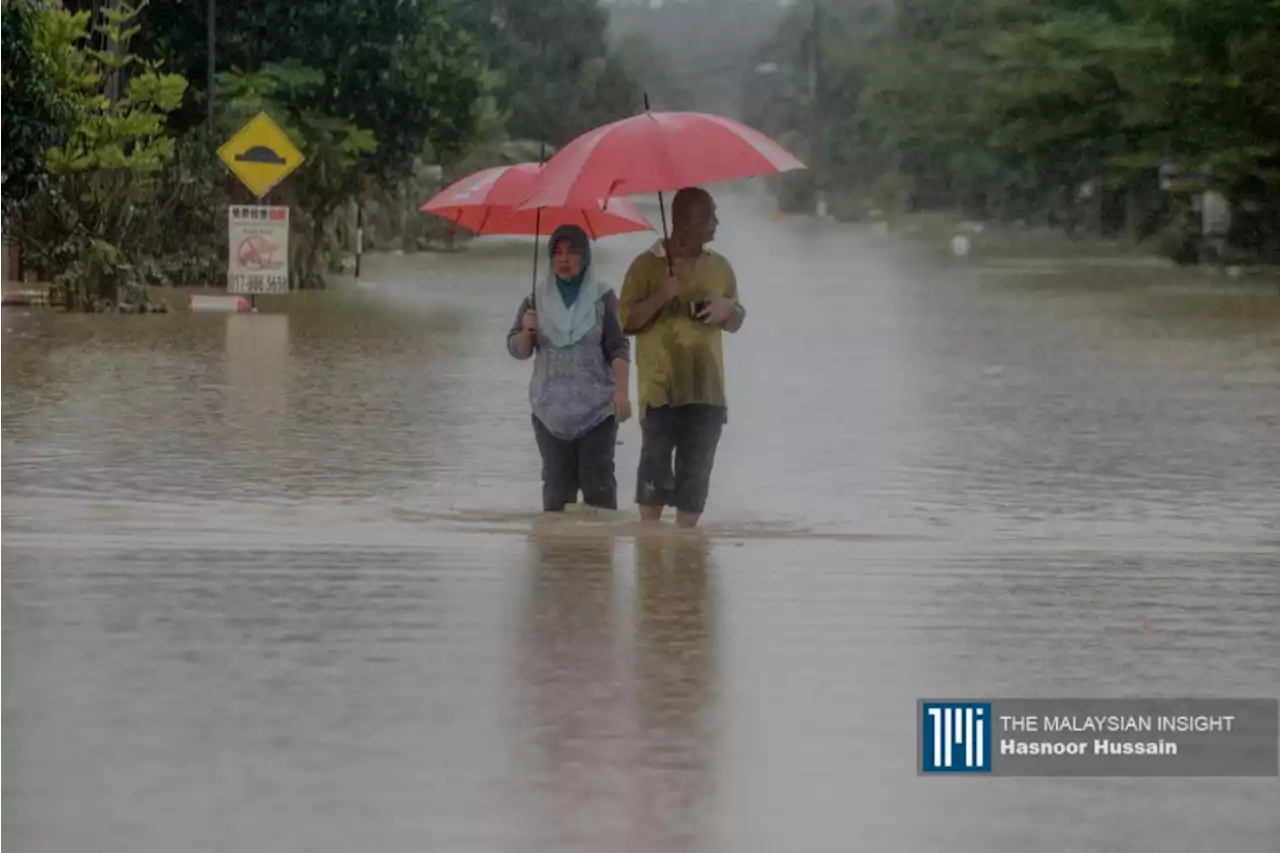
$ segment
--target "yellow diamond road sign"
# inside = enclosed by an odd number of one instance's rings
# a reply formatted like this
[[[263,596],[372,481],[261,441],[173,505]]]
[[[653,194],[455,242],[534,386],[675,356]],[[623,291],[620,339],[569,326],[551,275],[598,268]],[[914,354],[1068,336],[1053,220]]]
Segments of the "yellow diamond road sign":
[[[305,157],[284,132],[264,111],[255,117],[218,150],[218,156],[254,195],[260,198],[304,162]]]

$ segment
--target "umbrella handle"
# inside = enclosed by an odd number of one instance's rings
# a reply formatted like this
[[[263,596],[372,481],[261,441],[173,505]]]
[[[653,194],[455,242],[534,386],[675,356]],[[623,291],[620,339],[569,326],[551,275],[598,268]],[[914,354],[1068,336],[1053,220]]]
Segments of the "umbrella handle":
[[[665,213],[665,205],[662,192],[658,192],[658,198],[659,202],[663,236],[663,246],[670,275],[674,276],[674,266]]]
[[[536,294],[538,275],[540,232],[541,207],[536,209],[535,218],[535,227],[532,278],[530,301],[532,307]]]
[[[659,202],[663,236],[663,246],[667,261],[669,274],[674,276],[674,267],[667,227],[663,194],[660,190],[657,195]],[[643,101],[644,109],[646,113],[650,112],[650,102],[647,90],[643,92]]]
[[[538,246],[541,238],[540,225],[542,207],[537,207],[535,214],[535,224],[534,245],[532,278],[530,298],[530,306],[533,307],[535,302],[538,276]],[[541,165],[546,163],[546,144],[544,140],[540,146],[540,152],[539,161]]]
[[[665,206],[662,193],[658,191],[658,195],[663,233],[663,246],[668,268],[669,275],[673,277],[675,276],[673,255],[668,234],[665,213]],[[677,304],[679,300],[675,298],[668,303],[668,306],[673,306]]]

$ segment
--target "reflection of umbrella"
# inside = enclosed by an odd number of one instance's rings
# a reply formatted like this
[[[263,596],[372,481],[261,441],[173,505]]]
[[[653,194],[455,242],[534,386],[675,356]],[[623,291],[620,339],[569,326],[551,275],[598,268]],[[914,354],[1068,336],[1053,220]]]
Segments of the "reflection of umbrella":
[[[447,219],[480,235],[539,235],[549,233],[564,224],[576,224],[588,233],[593,240],[617,234],[654,230],[635,204],[624,199],[613,199],[606,204],[600,201],[589,201],[573,207],[515,210],[516,206],[526,198],[536,182],[542,168],[539,163],[524,163],[483,170],[454,183],[424,205],[421,210]]]
[[[553,206],[517,210],[516,206],[529,196],[545,164],[530,162],[482,170],[454,183],[425,204],[421,210],[450,220],[480,235],[531,235],[536,238],[566,224],[578,225],[594,239],[618,234],[654,230],[635,204],[624,199],[590,200],[571,206]],[[534,282],[536,287],[538,271],[538,246],[535,238],[534,255]]]
[[[684,187],[805,168],[804,164],[764,134],[730,119],[703,113],[649,112],[591,130],[568,144],[547,163],[531,195],[520,204],[520,209],[576,205],[583,199],[608,199],[612,197],[677,190]],[[664,238],[666,229],[665,212],[663,208]]]

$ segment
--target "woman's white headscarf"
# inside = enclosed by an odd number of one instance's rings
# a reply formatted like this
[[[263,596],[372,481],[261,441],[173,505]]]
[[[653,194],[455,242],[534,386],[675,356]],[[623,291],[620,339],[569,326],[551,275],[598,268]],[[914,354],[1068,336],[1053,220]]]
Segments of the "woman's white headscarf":
[[[553,233],[548,243],[549,265],[548,273],[540,283],[535,294],[535,308],[538,314],[539,331],[553,346],[562,348],[575,344],[597,324],[596,304],[608,288],[596,278],[592,263],[590,242],[583,230],[575,225],[563,225]],[[565,304],[554,269],[554,254],[556,243],[566,238],[581,253],[583,266],[575,281],[578,293],[571,306]]]

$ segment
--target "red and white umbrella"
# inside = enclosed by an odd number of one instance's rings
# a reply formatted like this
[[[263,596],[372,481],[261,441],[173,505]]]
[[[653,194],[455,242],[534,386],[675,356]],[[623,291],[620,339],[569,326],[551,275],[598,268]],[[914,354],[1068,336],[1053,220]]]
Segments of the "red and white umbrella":
[[[544,168],[543,164],[529,162],[486,169],[472,174],[454,183],[422,206],[421,210],[446,219],[479,235],[548,235],[563,224],[578,225],[594,240],[613,235],[655,230],[635,204],[625,199],[587,200],[568,206],[545,206],[539,209],[518,209],[519,205],[528,197]]]
[[[531,194],[521,202],[520,209],[578,205],[590,200],[678,190],[685,187],[806,168],[803,163],[764,134],[732,119],[703,113],[647,112],[596,128],[576,138],[557,153],[544,167]]]

